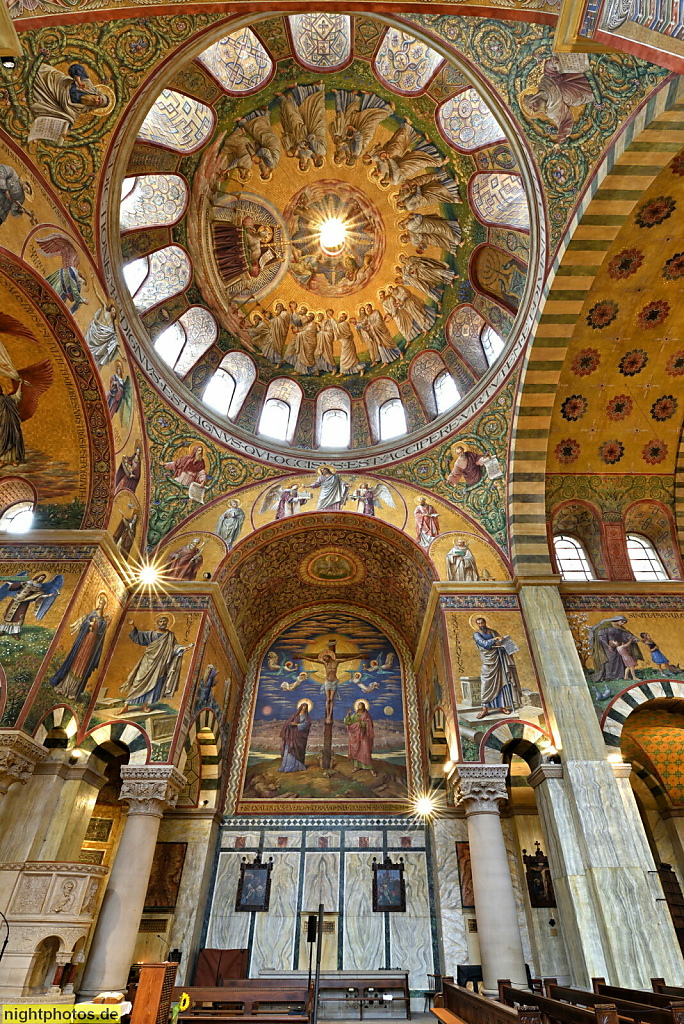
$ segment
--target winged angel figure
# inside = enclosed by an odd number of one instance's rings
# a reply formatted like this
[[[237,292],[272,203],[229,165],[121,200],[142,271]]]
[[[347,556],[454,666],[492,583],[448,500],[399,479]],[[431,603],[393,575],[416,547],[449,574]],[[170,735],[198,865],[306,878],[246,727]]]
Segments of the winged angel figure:
[[[25,462],[25,448],[21,424],[32,417],[37,410],[40,397],[53,383],[54,375],[53,367],[49,360],[44,360],[17,370],[2,340],[0,340],[0,376],[9,379],[11,383],[8,390],[0,384],[0,467],[9,464],[19,465]],[[36,341],[35,337],[29,329],[8,314],[0,313],[0,333]]]
[[[71,303],[70,312],[75,313],[81,305],[87,304],[87,300],[83,297],[83,292],[87,286],[87,281],[78,270],[79,254],[72,242],[65,236],[56,232],[35,241],[41,252],[48,256],[59,256],[61,261],[61,267],[45,277],[47,281],[65,304]]]
[[[384,507],[395,509],[396,505],[390,488],[384,482],[379,482],[372,486],[368,481],[360,484],[354,492],[350,494],[350,499],[357,502],[356,511],[364,515],[375,516],[376,509],[382,511]],[[353,479],[350,486],[354,484]]]

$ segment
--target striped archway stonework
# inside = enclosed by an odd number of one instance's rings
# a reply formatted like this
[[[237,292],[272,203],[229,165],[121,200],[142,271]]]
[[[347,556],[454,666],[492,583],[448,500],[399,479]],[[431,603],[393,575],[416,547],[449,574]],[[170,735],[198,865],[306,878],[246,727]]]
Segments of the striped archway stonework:
[[[200,806],[216,808],[220,787],[221,763],[223,747],[223,736],[217,719],[213,711],[207,708],[201,711],[191,724],[188,731],[185,743],[186,750],[197,742],[200,754],[201,771],[199,795],[198,799]]]
[[[540,305],[534,339],[528,350],[514,424],[509,499],[509,520],[514,571],[519,577],[552,574],[546,529],[545,486],[548,439],[557,387],[568,347],[581,312],[608,249],[642,195],[675,154],[684,148],[684,80],[675,75],[640,109],[603,158],[567,230],[564,243],[551,268],[545,289],[545,300]]]
[[[525,721],[516,720],[509,722],[505,722],[490,731],[483,739],[480,751],[480,760],[486,763],[502,764],[504,747],[508,747],[514,754],[516,744],[526,751],[532,746],[536,746],[543,739],[550,741],[549,735],[537,726]]]
[[[628,688],[619,694],[613,699],[604,712],[601,724],[604,740],[607,746],[614,748],[620,748],[622,733],[626,720],[635,709],[646,702],[662,698],[684,698],[684,684],[673,680],[649,680],[648,682],[640,683]]]
[[[80,745],[83,750],[92,753],[97,747],[109,742],[127,748],[130,755],[129,764],[148,764],[148,744],[144,733],[135,725],[129,722],[112,722],[96,728],[85,737]]]
[[[33,737],[40,743],[43,744],[50,731],[55,728],[63,729],[66,733],[68,740],[68,747],[73,747],[75,743],[75,738],[78,731],[78,722],[70,708],[65,706],[59,706],[48,712],[36,729]]]

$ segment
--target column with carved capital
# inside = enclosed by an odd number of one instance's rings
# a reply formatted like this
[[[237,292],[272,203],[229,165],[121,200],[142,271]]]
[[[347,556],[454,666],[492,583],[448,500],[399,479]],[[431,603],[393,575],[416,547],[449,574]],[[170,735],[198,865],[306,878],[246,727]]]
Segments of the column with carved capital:
[[[133,957],[161,819],[165,811],[174,806],[185,783],[184,776],[171,765],[126,765],[120,770],[123,782],[120,799],[128,804],[127,817],[98,919],[80,990],[80,997],[90,998],[102,991],[124,990]]]
[[[485,995],[496,996],[498,979],[510,979],[515,987],[527,988],[526,972],[513,887],[500,817],[500,807],[507,798],[506,783],[508,765],[457,764],[454,769],[455,801],[466,813],[471,859],[473,886]]]
[[[48,754],[48,750],[36,741],[24,733],[14,730],[0,730],[0,803],[11,785],[16,782],[25,785],[33,772],[36,765],[42,761]]]

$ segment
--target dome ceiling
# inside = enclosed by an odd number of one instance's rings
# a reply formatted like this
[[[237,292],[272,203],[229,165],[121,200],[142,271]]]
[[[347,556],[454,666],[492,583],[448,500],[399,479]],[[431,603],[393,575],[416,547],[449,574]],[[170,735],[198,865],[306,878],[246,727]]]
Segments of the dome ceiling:
[[[394,399],[402,404],[406,423],[399,433],[411,433],[461,400],[502,351],[523,299],[530,248],[528,204],[517,160],[494,113],[456,66],[400,28],[340,14],[305,14],[262,21],[224,36],[187,65],[159,95],[144,117],[123,183],[120,216],[125,283],[155,351],[195,395],[247,431],[263,431],[262,409],[270,399],[287,406],[290,419],[279,440],[310,448],[320,442],[319,429],[327,408],[340,409],[351,423],[349,440],[332,446],[362,448],[383,439],[380,409]]]

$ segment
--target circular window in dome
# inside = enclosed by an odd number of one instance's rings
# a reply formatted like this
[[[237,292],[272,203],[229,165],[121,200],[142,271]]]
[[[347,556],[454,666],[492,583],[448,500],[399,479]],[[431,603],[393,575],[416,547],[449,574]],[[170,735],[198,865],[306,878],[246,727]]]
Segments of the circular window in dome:
[[[469,398],[515,335],[531,290],[528,274],[535,239],[520,146],[512,144],[497,106],[458,64],[402,30],[363,15],[363,30],[355,31],[356,16],[312,14],[253,20],[248,42],[268,71],[246,95],[218,87],[223,57],[243,30],[232,25],[193,61],[190,74],[174,73],[186,92],[160,87],[165,120],[186,143],[184,151],[143,128],[120,175],[167,194],[165,175],[188,194],[166,219],[156,220],[154,195],[121,208],[123,281],[129,281],[131,318],[134,307],[156,358],[167,362],[175,388],[187,388],[230,428],[259,434],[273,382],[289,378],[296,384],[297,403],[289,405],[287,430],[261,434],[299,448],[351,448],[359,450],[425,429]],[[373,396],[381,391],[392,397],[392,430],[379,430]],[[206,310],[207,335],[185,344],[188,314],[200,320]],[[174,252],[185,270],[171,286],[163,257]],[[349,401],[336,404],[334,425],[325,395],[332,388],[346,392]],[[245,381],[225,361],[231,353],[244,355]],[[139,112],[137,124],[147,124],[153,105]],[[133,273],[144,262],[144,283]],[[201,102],[204,114],[199,126],[196,107]]]

